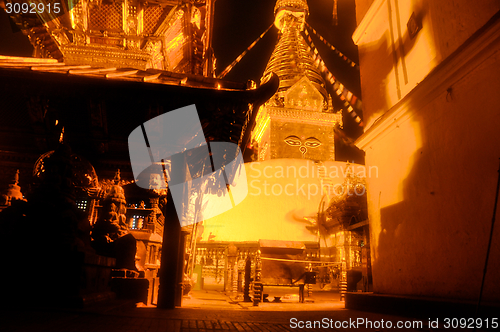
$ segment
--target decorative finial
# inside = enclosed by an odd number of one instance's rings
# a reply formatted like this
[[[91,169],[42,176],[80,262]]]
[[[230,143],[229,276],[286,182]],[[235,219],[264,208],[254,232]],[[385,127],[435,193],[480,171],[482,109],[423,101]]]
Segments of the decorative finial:
[[[64,135],[64,127],[62,127],[62,130],[60,135],[59,142],[60,143],[62,144],[63,143]]]
[[[293,8],[297,10],[304,10],[307,16],[309,8],[308,7],[307,0],[277,0],[274,10],[275,14],[277,13],[279,9],[284,7]]]
[[[115,185],[118,185],[121,179],[120,174],[120,170],[119,168],[115,174],[114,180],[113,180]]]
[[[9,184],[8,188],[7,189],[4,193],[0,193],[0,205],[3,205],[10,206],[12,201],[17,200],[21,200],[25,201],[22,194],[21,189],[18,185],[19,179],[19,170],[17,170],[15,176],[14,174],[14,179],[13,183]]]

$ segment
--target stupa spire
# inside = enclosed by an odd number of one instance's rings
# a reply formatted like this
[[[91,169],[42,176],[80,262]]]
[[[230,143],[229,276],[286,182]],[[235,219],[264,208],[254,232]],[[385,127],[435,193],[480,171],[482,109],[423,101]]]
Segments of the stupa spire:
[[[275,17],[274,25],[279,29],[279,39],[264,72],[263,77],[265,77],[272,72],[278,75],[280,82],[279,88],[277,94],[281,98],[283,93],[305,76],[312,82],[315,87],[322,95],[325,101],[327,101],[327,92],[325,88],[325,82],[317,66],[315,65],[313,55],[308,46],[301,33],[305,27],[305,21],[308,15],[308,6],[306,0],[278,0],[274,9]]]
[[[252,134],[252,146],[255,152],[254,159],[264,161],[270,159],[290,158],[299,159],[309,159],[317,161],[335,161],[335,146],[333,128],[342,123],[342,116],[340,112],[334,114],[331,99],[326,90],[325,83],[320,71],[316,65],[313,52],[304,38],[303,34],[309,10],[306,0],[278,0],[274,9],[275,18],[274,25],[279,29],[279,37],[274,50],[263,74],[263,79],[274,72],[279,78],[279,87],[276,93],[263,105],[259,108]]]
[[[274,10],[275,14],[276,15],[279,10],[288,8],[290,11],[290,9],[294,9],[300,11],[305,11],[307,16],[308,14],[309,9],[308,7],[307,0],[278,0],[276,3]]]

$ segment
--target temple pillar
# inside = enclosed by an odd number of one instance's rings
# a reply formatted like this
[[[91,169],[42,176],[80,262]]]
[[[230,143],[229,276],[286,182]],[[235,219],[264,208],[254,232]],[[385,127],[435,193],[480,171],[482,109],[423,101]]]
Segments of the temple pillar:
[[[182,299],[184,292],[184,270],[186,261],[185,258],[185,247],[187,232],[181,230],[180,235],[179,245],[178,258],[177,281],[176,287],[175,302],[175,306],[182,306]]]
[[[181,305],[182,295],[183,270],[184,262],[184,242],[182,239],[182,235],[179,218],[175,206],[170,190],[168,190],[167,201],[163,213],[165,222],[163,232],[163,239],[161,260],[160,273],[159,271],[160,283],[158,293],[158,308],[171,309]],[[182,182],[181,179],[186,179],[186,170],[185,155],[181,153],[171,156],[171,178],[180,180],[175,182]]]

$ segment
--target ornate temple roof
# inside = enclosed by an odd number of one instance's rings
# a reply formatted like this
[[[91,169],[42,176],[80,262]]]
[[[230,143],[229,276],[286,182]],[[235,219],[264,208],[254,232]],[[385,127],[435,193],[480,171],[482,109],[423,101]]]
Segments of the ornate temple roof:
[[[71,65],[89,65],[107,67],[123,67],[139,69],[156,69],[209,76],[213,76],[214,59],[211,46],[213,13],[213,0],[168,0],[141,2],[132,2],[123,0],[107,1],[79,0],[62,3],[59,13],[34,15],[29,13],[10,14],[11,19],[29,38],[35,49],[34,53],[36,57],[53,58]]]
[[[59,138],[61,126],[65,127],[65,135],[75,151],[88,159],[98,170],[114,171],[119,167],[124,173],[131,174],[127,138],[132,130],[146,121],[168,111],[195,103],[205,136],[210,141],[225,141],[245,146],[251,132],[245,130],[252,122],[256,114],[257,107],[274,94],[278,86],[278,80],[276,76],[258,86],[190,74],[151,69],[143,70],[128,68],[109,68],[90,65],[69,65],[55,59],[0,56],[0,96],[6,106],[14,105],[0,123],[0,164],[11,163],[25,172],[24,165],[29,165],[30,170],[40,154],[53,149],[51,144]],[[23,165],[19,165],[18,158],[23,158]],[[24,102],[13,103],[20,100]]]
[[[209,77],[185,73],[180,73],[154,69],[142,70],[131,68],[108,67],[89,64],[83,65],[74,65],[49,58],[38,58],[7,56],[0,55],[0,69],[7,70],[20,70],[24,72],[54,74],[58,74],[71,77],[83,77],[113,81],[121,81],[151,83],[163,85],[171,85],[215,90],[234,91],[244,91],[248,89],[246,83],[240,83]],[[255,90],[256,86],[248,90]]]

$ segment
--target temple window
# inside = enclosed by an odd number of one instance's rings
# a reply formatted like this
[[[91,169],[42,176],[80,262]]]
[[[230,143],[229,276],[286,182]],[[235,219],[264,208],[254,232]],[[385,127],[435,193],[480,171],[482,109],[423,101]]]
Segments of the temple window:
[[[138,215],[134,215],[131,219],[129,225],[130,228],[133,229],[142,229],[144,225],[143,224],[144,220],[144,216]]]
[[[76,203],[77,207],[82,210],[85,211],[87,211],[88,201],[86,200],[77,200]]]

